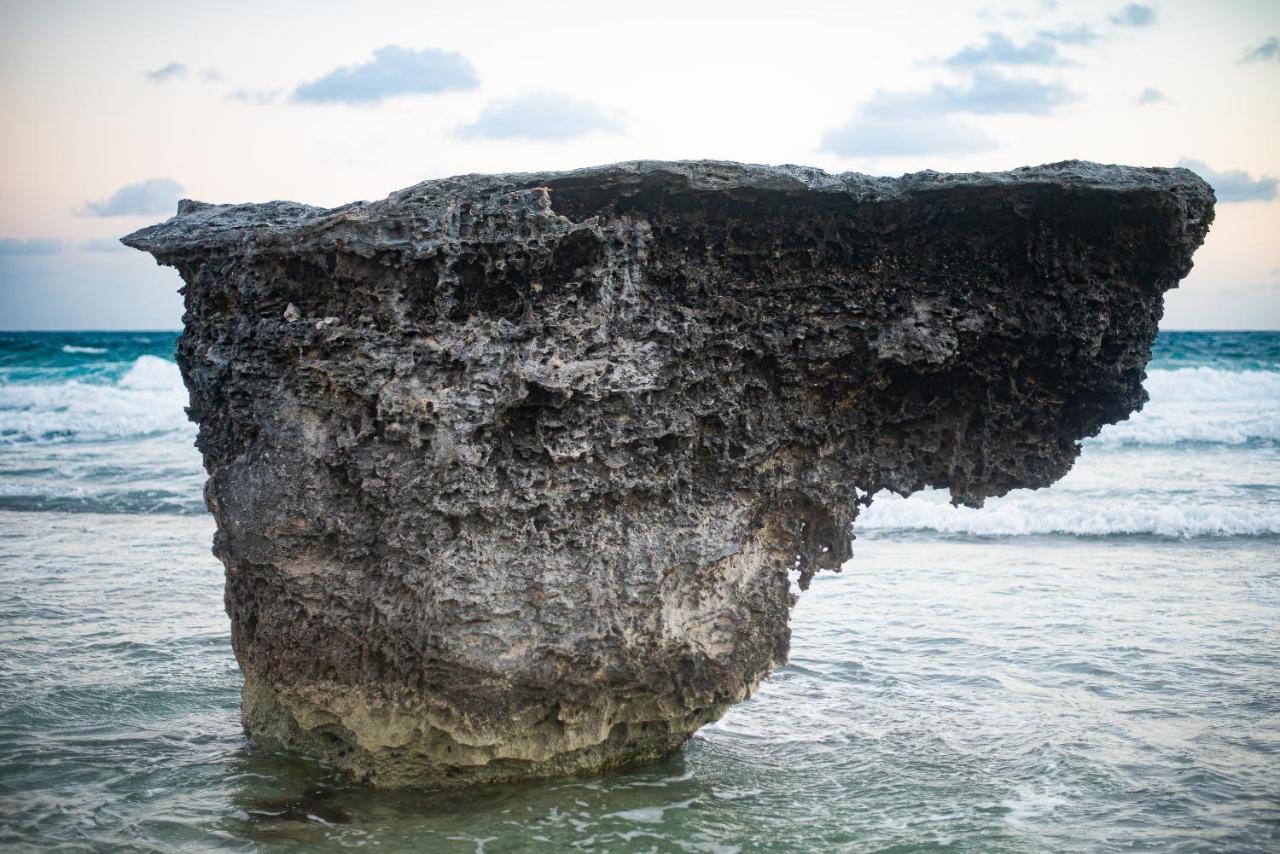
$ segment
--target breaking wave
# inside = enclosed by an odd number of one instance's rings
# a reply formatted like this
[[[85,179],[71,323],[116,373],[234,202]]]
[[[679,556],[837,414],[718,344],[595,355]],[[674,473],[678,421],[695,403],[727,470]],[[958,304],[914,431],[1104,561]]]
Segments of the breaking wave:
[[[947,536],[1002,537],[1061,535],[1091,537],[1144,536],[1180,538],[1280,535],[1280,372],[1264,370],[1231,370],[1199,366],[1150,370],[1146,385],[1151,399],[1143,411],[1087,440],[1074,470],[1061,482],[1048,490],[1017,490],[978,509],[951,506],[946,491],[927,490],[907,498],[883,492],[857,519],[855,532],[925,532]]]
[[[1231,371],[1205,367],[1171,370],[1151,370],[1145,385],[1151,399],[1144,409],[1126,421],[1106,427],[1098,437],[1087,441],[1086,445],[1106,448],[1141,445],[1168,446],[1189,443],[1236,445],[1280,442],[1280,373],[1269,371]]]
[[[1067,497],[1056,500],[1026,494],[991,500],[981,509],[950,506],[943,492],[931,490],[905,499],[896,495],[882,494],[858,517],[854,532],[926,532],[983,537],[1066,535],[1093,537],[1125,535],[1143,535],[1177,538],[1280,535],[1280,506],[1201,503],[1194,499],[1172,500],[1168,497],[1120,495],[1111,498],[1093,497],[1077,501]]]
[[[0,443],[95,441],[145,436],[171,432],[190,434],[195,431],[184,413],[187,396],[176,364],[156,356],[142,355],[135,359],[119,379],[112,383],[92,383],[74,379],[59,383],[0,385]]]
[[[1212,402],[1254,400],[1280,402],[1280,372],[1259,370],[1232,371],[1208,367],[1193,367],[1177,369],[1151,369],[1144,385],[1154,400]]]

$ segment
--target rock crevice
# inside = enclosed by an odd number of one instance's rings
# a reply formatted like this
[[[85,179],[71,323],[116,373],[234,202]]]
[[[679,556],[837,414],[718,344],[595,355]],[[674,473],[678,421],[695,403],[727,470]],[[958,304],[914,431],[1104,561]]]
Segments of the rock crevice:
[[[1214,215],[1212,190],[1187,170],[1104,166],[1074,161],[1001,173],[887,178],[716,162],[634,162],[572,172],[462,177],[426,182],[376,202],[324,209],[289,203],[214,205],[183,201],[176,217],[123,239],[182,273],[186,311],[178,354],[206,467],[237,658],[245,674],[244,721],[249,732],[325,758],[379,784],[451,785],[600,768],[666,753],[751,691],[788,653],[789,570],[802,581],[848,560],[856,509],[877,491],[945,487],[961,503],[1051,483],[1070,469],[1082,439],[1137,409],[1164,293],[1185,276]]]

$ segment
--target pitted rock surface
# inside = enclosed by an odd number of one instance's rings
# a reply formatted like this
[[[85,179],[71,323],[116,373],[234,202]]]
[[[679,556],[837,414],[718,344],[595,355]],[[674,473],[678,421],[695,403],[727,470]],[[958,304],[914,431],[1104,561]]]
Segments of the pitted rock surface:
[[[184,200],[175,218],[124,238],[182,273],[187,314],[177,352],[208,473],[207,502],[217,521],[215,551],[225,564],[234,649],[245,676],[243,718],[249,734],[323,757],[379,785],[450,785],[597,769],[667,753],[739,700],[787,656],[790,582],[846,562],[858,507],[877,491],[943,487],[969,505],[1018,487],[1046,487],[1068,471],[1084,438],[1137,409],[1165,292],[1185,276],[1214,215],[1212,190],[1191,172],[1069,162],[992,174],[915,174],[896,179],[719,162],[635,162],[562,173],[465,176],[422,183],[376,202],[324,209],[289,203],[214,206]]]

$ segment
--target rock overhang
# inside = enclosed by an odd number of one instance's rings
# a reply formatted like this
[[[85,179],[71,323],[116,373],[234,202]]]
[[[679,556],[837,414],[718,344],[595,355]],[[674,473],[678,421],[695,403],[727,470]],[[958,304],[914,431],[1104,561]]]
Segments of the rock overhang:
[[[246,674],[245,719],[249,732],[325,756],[376,782],[450,784],[602,767],[668,751],[786,659],[789,569],[806,579],[845,560],[858,503],[882,487],[905,493],[932,484],[973,505],[1018,486],[1045,486],[1067,472],[1083,438],[1142,405],[1142,379],[1165,291],[1184,276],[1212,218],[1212,190],[1191,172],[1066,162],[1002,173],[874,178],[793,166],[641,161],[567,172],[461,177],[425,182],[380,200],[323,209],[283,201],[251,206],[183,202],[177,217],[123,239],[183,273],[187,314],[178,354],[204,453],[237,655]]]

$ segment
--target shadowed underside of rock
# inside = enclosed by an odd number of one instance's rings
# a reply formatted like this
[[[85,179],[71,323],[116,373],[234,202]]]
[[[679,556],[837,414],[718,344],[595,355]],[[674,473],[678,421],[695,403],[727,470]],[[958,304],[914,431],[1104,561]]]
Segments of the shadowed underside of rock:
[[[996,174],[918,174],[896,179],[714,162],[639,162],[560,173],[460,177],[420,184],[379,201],[326,210],[291,203],[227,206],[182,202],[177,217],[124,239],[181,271],[187,308],[178,353],[205,462],[236,654],[245,675],[243,718],[249,734],[325,758],[380,785],[451,785],[602,768],[666,753],[751,691],[788,654],[789,570],[807,579],[850,558],[851,522],[868,494],[940,486],[968,505],[1017,487],[1045,487],[1069,470],[1082,439],[1137,409],[1164,293],[1184,277],[1213,217],[1212,191],[1190,172],[1069,162]]]

